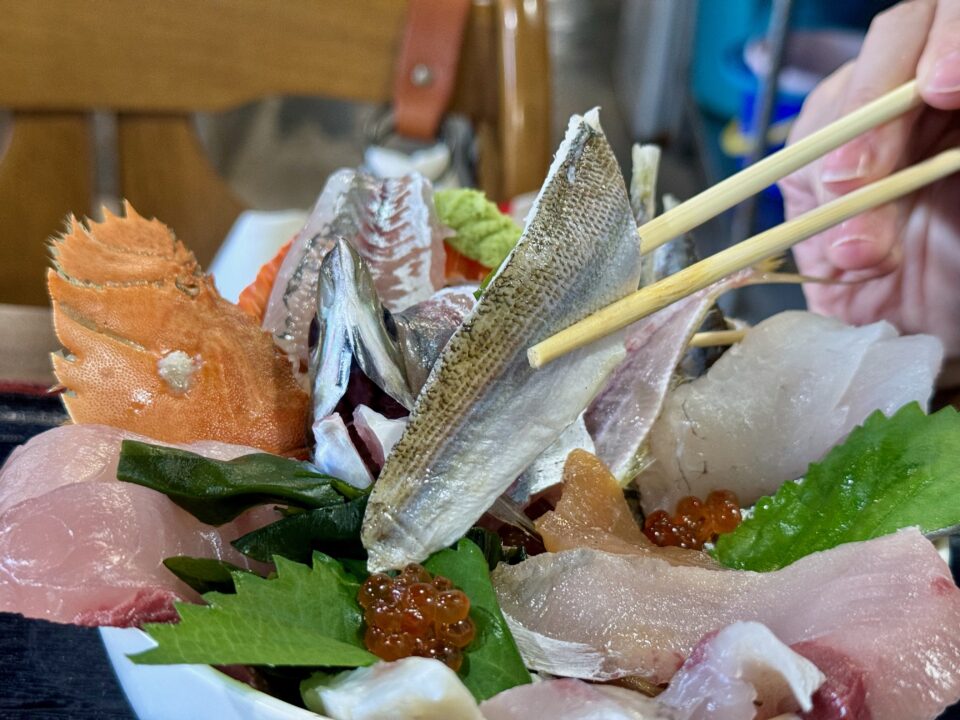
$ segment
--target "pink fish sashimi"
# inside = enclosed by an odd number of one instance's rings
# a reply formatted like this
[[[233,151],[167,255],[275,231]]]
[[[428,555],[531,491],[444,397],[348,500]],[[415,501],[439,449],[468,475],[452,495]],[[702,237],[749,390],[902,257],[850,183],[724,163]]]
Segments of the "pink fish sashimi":
[[[115,480],[121,439],[151,440],[134,434],[103,426],[67,425],[41,434],[16,450],[0,470],[0,610],[53,621],[92,625],[132,625],[174,619],[173,600],[196,600],[196,593],[173,576],[161,563],[165,558],[177,555],[218,558],[249,569],[253,565],[229,545],[229,541],[276,518],[274,512],[256,509],[219,528],[204,525],[156,491]],[[183,447],[206,456],[224,460],[258,451],[246,447],[207,442]]]
[[[93,481],[115,481],[121,441],[127,439],[171,447],[181,447],[215,460],[230,460],[243,455],[263,452],[255,448],[212,441],[204,441],[180,446],[162,442],[134,433],[109,426],[92,424],[67,424],[39,434],[14,450],[0,469],[0,513],[24,500],[35,497],[66,484]]]
[[[588,408],[585,417],[587,428],[594,441],[598,455],[621,482],[632,480],[641,470],[643,444],[663,406],[677,366],[687,349],[689,341],[720,294],[743,281],[746,277],[742,274],[696,293],[665,309],[631,325],[628,330],[626,344],[627,355],[610,377],[602,390]]]
[[[788,713],[810,712],[814,708],[813,695],[826,679],[813,663],[785,645],[764,625],[754,622],[737,622],[703,638],[671,681],[667,690],[657,697],[657,701],[680,710],[684,720],[766,720]]]
[[[531,684],[521,685],[502,692],[480,704],[480,710],[486,720],[530,720],[534,718],[548,718],[552,720],[684,720],[683,716],[654,700],[643,696],[636,692],[613,686],[593,685],[574,679],[553,679]]]
[[[279,270],[264,313],[263,328],[273,333],[277,343],[289,356],[300,373],[306,373],[309,357],[308,341],[310,324],[317,311],[316,300],[321,262],[336,240],[342,237],[355,248],[369,268],[380,298],[389,310],[399,311],[428,298],[444,284],[445,253],[442,240],[448,234],[436,216],[431,183],[417,173],[393,179],[379,179],[354,169],[341,169],[329,178],[304,227],[295,238]]]
[[[912,400],[926,405],[942,360],[943,346],[934,336],[899,336],[891,324],[880,322],[861,327],[848,326],[837,320],[797,310],[774,315],[750,330],[742,342],[730,348],[703,376],[672,390],[648,436],[652,465],[637,478],[644,512],[674,508],[683,495],[703,497],[720,488],[734,492],[743,506],[754,503],[760,496],[773,494],[784,482],[798,478],[875,409],[889,415]]]
[[[762,622],[786,645],[810,642],[839,658],[851,657],[863,670],[867,707],[874,720],[929,719],[960,697],[960,593],[938,553],[918,531],[911,529],[866,542],[852,543],[808,556],[777,572],[759,573],[671,565],[654,557],[618,555],[587,549],[535,556],[517,565],[500,565],[492,576],[501,604],[523,652],[525,634],[577,644],[603,658],[596,680],[636,674],[657,683],[669,681],[702,637],[736,621]]]

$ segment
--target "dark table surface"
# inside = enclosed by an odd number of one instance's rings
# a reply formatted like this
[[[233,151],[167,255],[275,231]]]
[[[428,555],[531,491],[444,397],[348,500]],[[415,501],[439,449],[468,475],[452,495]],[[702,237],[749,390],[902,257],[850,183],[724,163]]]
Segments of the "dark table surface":
[[[65,720],[136,720],[116,679],[96,629],[54,624],[0,612],[0,720]],[[0,465],[14,447],[34,435],[64,420],[58,399],[0,392]],[[960,720],[960,704],[947,711],[941,720]],[[956,542],[954,557],[960,557],[960,542]],[[953,567],[956,579],[960,567]]]

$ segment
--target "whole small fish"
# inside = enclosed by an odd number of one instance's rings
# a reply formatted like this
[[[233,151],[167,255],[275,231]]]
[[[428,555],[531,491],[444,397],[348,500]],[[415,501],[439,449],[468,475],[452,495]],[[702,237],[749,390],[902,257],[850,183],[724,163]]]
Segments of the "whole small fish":
[[[444,346],[473,306],[472,288],[447,288],[395,315],[382,304],[369,266],[350,242],[340,238],[322,261],[315,308],[319,332],[318,345],[311,358],[314,418],[318,420],[333,412],[348,387],[354,360],[368,378],[403,406],[410,408]]]
[[[404,372],[404,362],[397,342],[387,327],[389,314],[382,306],[370,273],[362,258],[349,242],[340,238],[321,263],[316,308],[319,331],[319,344],[311,360],[313,391],[314,419],[318,420],[332,413],[347,387],[354,358],[365,375],[392,397],[406,407],[412,407],[413,399]]]
[[[367,508],[362,534],[371,571],[398,567],[422,559],[459,538],[558,435],[574,421],[624,355],[622,333],[575,352],[539,371],[529,367],[526,348],[636,289],[640,275],[640,254],[636,228],[620,169],[594,112],[573,118],[538,197],[523,235],[471,314],[446,345],[415,404],[408,427],[386,461]]]
[[[365,261],[380,300],[389,310],[398,311],[427,299],[443,285],[444,252],[443,238],[448,232],[439,222],[433,204],[432,186],[426,178],[416,173],[397,178],[381,179],[354,169],[341,169],[329,178],[304,227],[295,238],[279,270],[264,313],[263,327],[273,333],[277,344],[290,356],[296,372],[304,379],[307,367],[309,327],[316,312],[316,300],[321,262],[338,239],[346,239]]]

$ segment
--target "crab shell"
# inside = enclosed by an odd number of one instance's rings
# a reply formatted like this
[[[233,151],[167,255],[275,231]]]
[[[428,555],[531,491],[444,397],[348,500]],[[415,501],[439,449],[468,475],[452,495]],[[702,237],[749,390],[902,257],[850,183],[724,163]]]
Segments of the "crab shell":
[[[54,269],[48,270],[48,284],[57,336],[67,352],[53,355],[54,372],[64,388],[64,403],[74,423],[102,423],[170,442],[182,443],[208,439],[252,446],[276,453],[293,453],[304,447],[309,398],[294,380],[289,361],[251,317],[219,295],[210,277],[203,274],[193,254],[160,221],[144,219],[125,203],[125,218],[106,213],[104,222],[82,224],[71,216],[66,232],[51,242]]]

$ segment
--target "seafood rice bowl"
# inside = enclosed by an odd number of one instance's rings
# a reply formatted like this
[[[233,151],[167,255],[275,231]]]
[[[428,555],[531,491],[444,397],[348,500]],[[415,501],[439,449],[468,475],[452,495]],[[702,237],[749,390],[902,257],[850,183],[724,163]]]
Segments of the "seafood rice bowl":
[[[806,312],[785,312],[748,328],[724,316],[716,302],[726,291],[776,276],[775,263],[738,272],[602,339],[534,370],[527,349],[634,291],[696,261],[690,237],[679,238],[644,256],[636,229],[657,212],[657,148],[635,147],[632,179],[625,183],[595,111],[573,118],[523,227],[474,190],[436,190],[419,174],[384,180],[350,168],[332,174],[304,225],[233,304],[221,297],[188,248],[159,220],[141,217],[131,206],[96,223],[72,219],[52,244],[48,284],[61,351],[52,360],[70,422],[19,446],[0,469],[0,610],[55,622],[97,626],[131,703],[141,718],[519,719],[532,717],[685,720],[932,720],[960,698],[960,592],[934,543],[960,524],[960,418],[952,408],[928,412],[945,351],[935,336],[901,334],[886,321],[858,327]],[[690,342],[697,333],[736,326],[745,331],[730,347]]]

